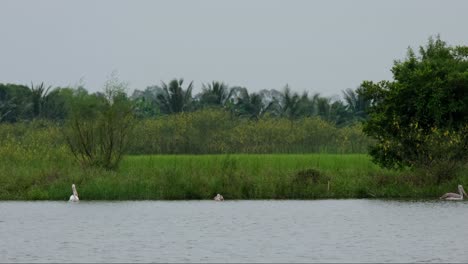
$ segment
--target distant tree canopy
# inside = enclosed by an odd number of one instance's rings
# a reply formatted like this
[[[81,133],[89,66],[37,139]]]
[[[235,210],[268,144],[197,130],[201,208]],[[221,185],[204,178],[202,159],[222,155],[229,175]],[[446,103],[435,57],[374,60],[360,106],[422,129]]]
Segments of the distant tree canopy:
[[[412,49],[408,49],[408,54],[405,60],[395,62],[392,71],[394,80],[375,83],[366,80],[358,90],[358,94],[366,99],[366,104],[370,102],[369,115],[363,129],[365,133],[376,139],[378,143],[371,149],[370,153],[378,164],[390,168],[406,166],[424,168],[434,173],[438,181],[451,177],[455,168],[468,161],[468,47],[450,47],[437,36],[436,40],[431,38],[425,47],[420,47],[418,56]]]
[[[74,94],[75,89],[67,88],[58,88],[52,89],[42,83],[38,85],[31,84],[30,86],[11,84],[0,84],[0,122],[9,122],[13,123],[19,121],[37,119],[48,119],[56,121],[63,120],[68,116],[68,106]]]
[[[27,86],[22,85],[10,84],[0,84],[0,122],[15,122],[19,120],[28,118],[30,107],[31,100],[29,100],[31,93]]]
[[[143,90],[135,90],[131,96],[122,93],[131,103],[135,116],[140,119],[153,118],[180,113],[197,111],[202,109],[211,108],[223,109],[236,117],[258,120],[264,116],[285,118],[292,120],[309,117],[319,117],[338,126],[346,126],[364,120],[366,116],[365,110],[369,103],[353,90],[349,88],[343,91],[344,101],[321,96],[317,93],[310,96],[305,92],[301,94],[292,91],[288,85],[281,91],[273,89],[250,93],[246,87],[230,87],[226,83],[215,81],[203,85],[202,92],[192,97],[193,83],[189,82],[186,86],[183,79],[173,79],[167,83],[162,82],[161,86],[151,86]],[[61,122],[65,122],[70,116],[70,111],[74,100],[81,100],[85,97],[92,101],[96,98],[105,97],[105,93],[98,92],[90,94],[84,87],[72,88],[50,87],[42,83],[38,85],[31,84],[30,86],[11,84],[0,84],[0,122],[11,122],[26,121],[36,119],[44,119]]]

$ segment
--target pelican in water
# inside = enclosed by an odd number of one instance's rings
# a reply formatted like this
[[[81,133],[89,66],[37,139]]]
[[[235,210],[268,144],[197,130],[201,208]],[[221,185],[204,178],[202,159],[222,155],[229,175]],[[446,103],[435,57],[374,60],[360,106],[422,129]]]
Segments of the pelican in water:
[[[69,201],[72,202],[78,202],[79,200],[78,194],[76,190],[75,184],[72,184],[72,189],[73,193],[70,197]]]
[[[458,185],[458,189],[459,193],[447,193],[441,196],[440,199],[445,200],[463,200],[464,196],[468,196],[464,190],[462,186],[463,185]]]
[[[224,201],[224,200],[223,196],[218,193],[214,198],[215,201]]]

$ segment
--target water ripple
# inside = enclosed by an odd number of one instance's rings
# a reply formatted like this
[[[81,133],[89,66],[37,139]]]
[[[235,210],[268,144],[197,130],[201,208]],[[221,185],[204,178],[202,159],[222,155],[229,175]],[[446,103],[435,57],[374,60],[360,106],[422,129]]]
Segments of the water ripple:
[[[463,238],[468,235],[468,231],[463,222],[454,220],[468,217],[468,204],[425,201],[339,200],[317,201],[227,201],[223,203],[208,201],[161,202],[82,202],[75,204],[60,202],[0,202],[0,262],[436,262],[467,262],[468,256]]]

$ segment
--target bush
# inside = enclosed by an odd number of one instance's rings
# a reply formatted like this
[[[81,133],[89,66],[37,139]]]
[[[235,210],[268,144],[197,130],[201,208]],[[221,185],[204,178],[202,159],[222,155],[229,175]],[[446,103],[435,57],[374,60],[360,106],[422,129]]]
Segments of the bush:
[[[72,153],[79,163],[85,166],[93,166],[102,167],[106,169],[113,169],[117,167],[129,145],[130,135],[134,125],[134,119],[131,104],[124,91],[124,84],[114,81],[107,82],[104,96],[83,94],[76,96],[72,106],[71,116],[64,129],[66,141]]]
[[[319,170],[310,168],[311,169],[308,169],[302,170],[296,173],[295,178],[294,178],[297,183],[308,185],[313,184],[327,184],[330,179],[330,178],[325,176],[321,174]]]
[[[155,119],[147,119],[139,123],[135,129],[135,136],[130,149],[130,153],[135,154],[210,154],[233,153],[312,153],[317,152],[340,153],[365,153],[372,140],[363,134],[360,125],[339,128],[332,124],[319,118],[303,118],[293,121],[284,118],[264,117],[258,120],[252,120],[233,117],[226,111],[206,109],[194,112],[176,114]]]

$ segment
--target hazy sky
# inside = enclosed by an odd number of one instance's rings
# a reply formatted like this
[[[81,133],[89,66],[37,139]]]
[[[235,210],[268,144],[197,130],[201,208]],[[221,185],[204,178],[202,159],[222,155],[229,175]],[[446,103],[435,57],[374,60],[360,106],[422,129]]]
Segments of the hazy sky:
[[[346,88],[355,88],[364,80],[391,79],[390,69],[394,59],[403,59],[408,46],[416,47],[426,43],[429,36],[438,34],[451,45],[468,45],[468,1],[432,1],[428,0],[376,1],[323,1],[229,0],[145,1],[87,0],[76,1],[54,0],[0,0],[0,82],[24,83],[41,82],[55,86],[76,85],[81,78],[89,90],[96,91],[101,89],[107,77],[116,69],[121,79],[129,82],[131,89],[139,89],[178,77],[195,81],[197,92],[202,82],[221,80],[231,85],[245,86],[253,91],[272,88],[281,89],[287,83],[296,91],[320,92],[324,95],[336,95]]]

